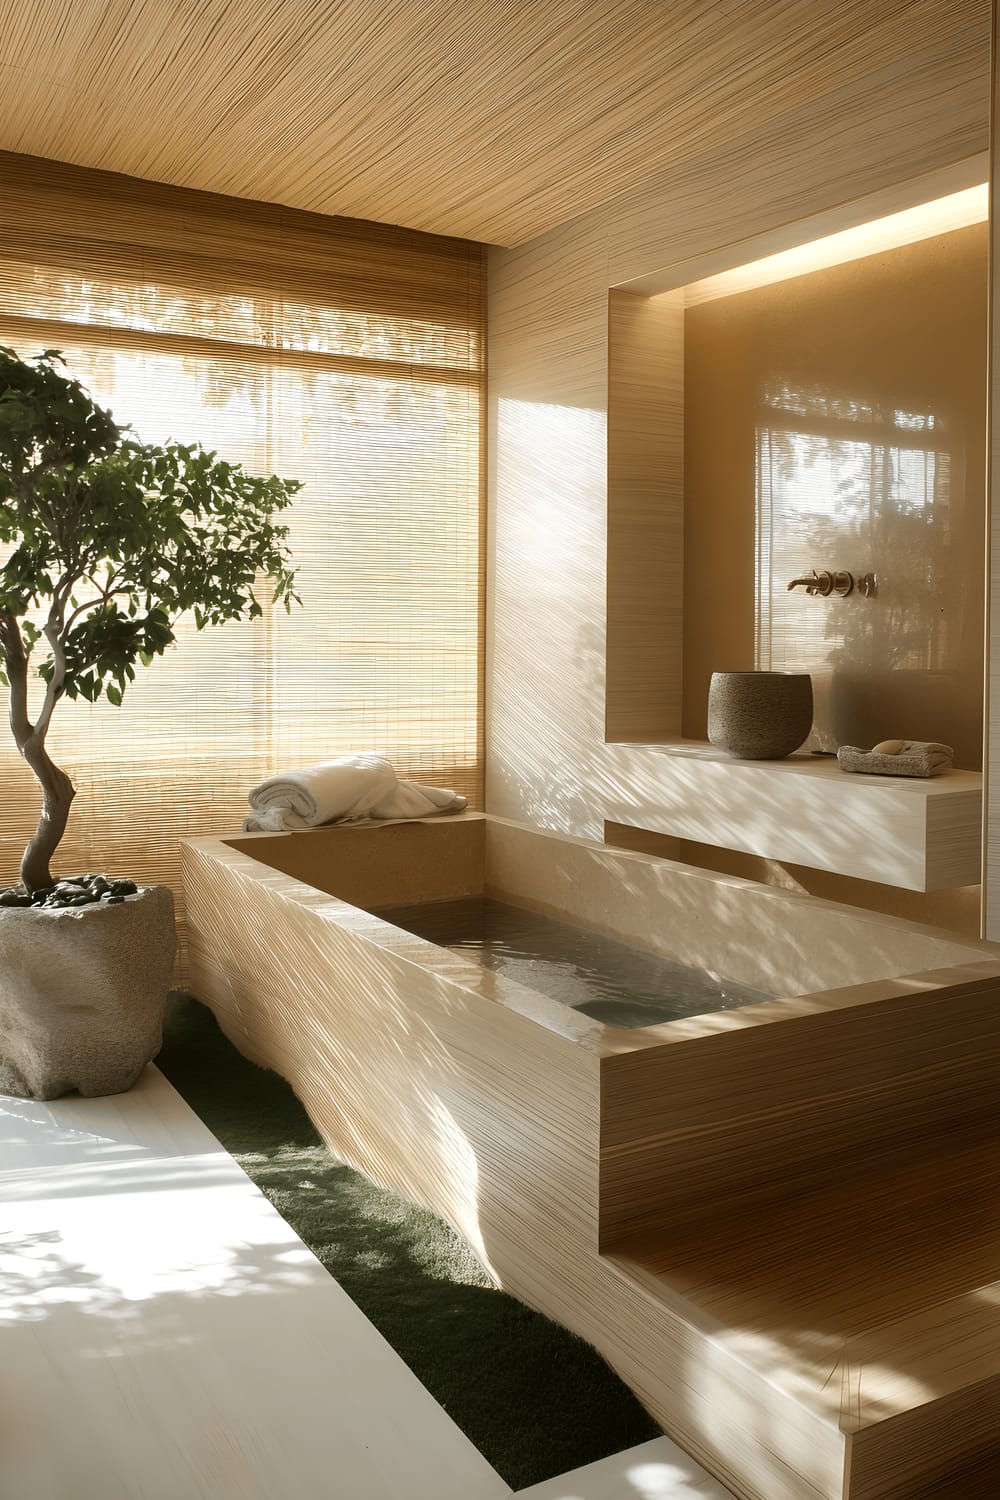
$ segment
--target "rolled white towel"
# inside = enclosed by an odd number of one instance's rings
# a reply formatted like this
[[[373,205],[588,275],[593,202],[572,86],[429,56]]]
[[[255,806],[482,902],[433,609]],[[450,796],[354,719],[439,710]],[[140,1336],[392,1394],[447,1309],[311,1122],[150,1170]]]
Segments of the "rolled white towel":
[[[252,811],[242,825],[247,832],[270,832],[293,831],[335,822],[355,821],[367,817],[380,820],[419,818],[443,812],[460,812],[466,807],[466,799],[450,789],[423,786],[411,781],[400,782],[389,762],[373,753],[363,753],[279,774],[260,783],[248,794]]]
[[[362,817],[397,787],[396,773],[385,759],[372,753],[361,753],[331,761],[284,772],[266,779],[248,793],[250,806],[257,817],[280,813],[282,817],[282,828],[291,829],[317,826],[328,822]]]

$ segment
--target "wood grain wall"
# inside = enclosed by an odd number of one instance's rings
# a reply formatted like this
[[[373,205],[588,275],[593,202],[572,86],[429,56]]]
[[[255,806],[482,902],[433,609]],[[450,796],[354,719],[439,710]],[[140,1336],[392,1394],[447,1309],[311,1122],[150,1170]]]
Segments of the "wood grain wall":
[[[684,301],[680,290],[649,299],[619,289],[609,293],[606,738],[610,741],[654,741],[679,737],[681,728],[684,537]]]
[[[833,88],[823,99],[792,107],[775,120],[758,122],[749,114],[741,138],[650,178],[644,186],[518,249],[494,249],[490,254],[491,555],[488,626],[487,810],[577,834],[600,837],[605,819],[640,826],[680,784],[683,768],[637,744],[609,744],[605,734],[608,567],[608,292],[626,282],[662,280],[665,268],[682,266],[685,280],[722,248],[733,265],[749,258],[739,247],[858,199],[890,193],[901,207],[898,184],[946,169],[985,150],[989,139],[989,58],[982,43],[952,37],[946,45],[897,57],[861,85]]]
[[[987,587],[986,732],[984,752],[984,836],[983,933],[990,941],[1000,937],[1000,542],[1000,386],[995,375],[1000,368],[1000,319],[997,314],[997,300],[1000,293],[1000,246],[998,242],[997,216],[993,214],[990,227],[990,371],[988,424],[989,440],[987,491],[988,582]],[[994,38],[992,92],[992,127],[991,204],[995,204],[1000,182],[1000,58],[996,41],[1000,28],[1000,0],[994,0]]]

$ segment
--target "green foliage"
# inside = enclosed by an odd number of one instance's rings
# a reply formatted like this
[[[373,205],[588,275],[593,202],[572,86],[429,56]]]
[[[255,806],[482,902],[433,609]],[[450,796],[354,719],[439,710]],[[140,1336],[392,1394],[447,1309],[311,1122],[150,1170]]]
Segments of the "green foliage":
[[[138,665],[147,665],[174,641],[177,618],[190,612],[199,629],[263,613],[256,591],[266,578],[274,598],[288,608],[297,599],[286,540],[288,529],[274,520],[300,488],[299,482],[257,477],[194,444],[145,445],[138,442],[74,380],[60,371],[61,355],[49,349],[27,363],[0,346],[0,546],[10,554],[0,570],[0,628],[6,680],[22,676],[29,660],[45,683],[51,703],[63,696],[95,701],[103,694],[119,706]],[[33,728],[44,736],[48,719]]]

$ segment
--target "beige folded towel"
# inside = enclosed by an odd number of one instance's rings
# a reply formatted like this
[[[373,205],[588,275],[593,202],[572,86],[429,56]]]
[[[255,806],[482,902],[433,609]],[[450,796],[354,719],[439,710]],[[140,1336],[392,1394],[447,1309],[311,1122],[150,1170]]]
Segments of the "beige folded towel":
[[[901,750],[897,754],[878,753],[846,745],[838,749],[837,756],[841,769],[848,772],[896,776],[927,777],[939,774],[952,767],[954,753],[952,747],[934,742],[903,741]]]

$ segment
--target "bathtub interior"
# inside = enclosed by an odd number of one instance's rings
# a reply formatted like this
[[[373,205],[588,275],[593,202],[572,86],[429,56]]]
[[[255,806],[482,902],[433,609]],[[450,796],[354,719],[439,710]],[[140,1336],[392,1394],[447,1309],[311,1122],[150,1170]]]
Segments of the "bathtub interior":
[[[721,875],[642,854],[478,814],[457,817],[315,830],[299,834],[260,835],[226,841],[227,845],[366,915],[350,923],[372,940],[390,948],[552,1024],[554,1012],[549,1004],[525,1006],[523,987],[379,919],[379,913],[482,896],[541,914],[777,998],[749,1006],[751,1014],[782,1000],[995,959],[1000,949],[939,930]],[[581,1035],[594,1035],[588,1022]]]
[[[380,911],[379,918],[530,989],[605,1024],[619,1029],[634,1030],[758,1004],[776,997],[703,967],[693,967],[603,933],[487,895],[451,901],[425,903]]]

